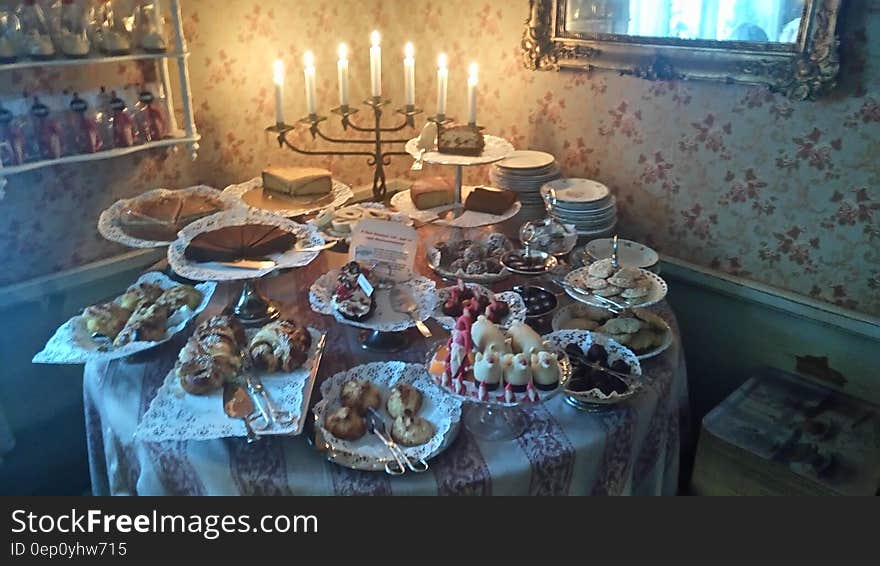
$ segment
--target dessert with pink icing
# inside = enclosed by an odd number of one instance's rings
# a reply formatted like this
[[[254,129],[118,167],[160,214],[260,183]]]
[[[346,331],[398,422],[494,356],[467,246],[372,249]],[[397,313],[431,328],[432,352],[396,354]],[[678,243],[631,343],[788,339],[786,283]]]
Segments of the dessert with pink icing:
[[[537,388],[541,390],[553,390],[558,386],[559,380],[559,371],[558,358],[556,354],[546,351],[542,351],[531,355],[531,367],[534,383]]]

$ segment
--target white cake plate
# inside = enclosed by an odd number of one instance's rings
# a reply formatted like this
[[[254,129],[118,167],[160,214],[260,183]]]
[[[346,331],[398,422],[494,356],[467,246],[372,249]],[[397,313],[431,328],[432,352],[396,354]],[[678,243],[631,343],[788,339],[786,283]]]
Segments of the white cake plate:
[[[510,219],[520,212],[522,204],[517,200],[510,208],[501,215],[497,215],[469,210],[463,210],[460,216],[451,220],[443,219],[431,222],[437,225],[464,229],[495,225]],[[389,203],[397,210],[415,220],[423,222],[431,221],[438,216],[450,210],[461,208],[461,204],[445,205],[424,210],[417,209],[411,199],[410,189],[396,193]],[[478,186],[464,186],[459,193],[461,197],[461,202],[465,201],[467,197]],[[493,188],[488,186],[481,186],[481,188]]]

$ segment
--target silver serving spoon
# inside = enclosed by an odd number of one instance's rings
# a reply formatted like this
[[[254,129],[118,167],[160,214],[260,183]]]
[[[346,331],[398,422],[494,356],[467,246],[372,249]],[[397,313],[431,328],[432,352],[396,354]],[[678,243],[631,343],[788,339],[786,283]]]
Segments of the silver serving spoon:
[[[412,296],[405,290],[399,287],[396,287],[391,290],[390,302],[393,309],[397,312],[410,315],[423,337],[427,338],[431,338],[432,334],[430,330],[423,321],[417,318],[416,312],[419,308]]]

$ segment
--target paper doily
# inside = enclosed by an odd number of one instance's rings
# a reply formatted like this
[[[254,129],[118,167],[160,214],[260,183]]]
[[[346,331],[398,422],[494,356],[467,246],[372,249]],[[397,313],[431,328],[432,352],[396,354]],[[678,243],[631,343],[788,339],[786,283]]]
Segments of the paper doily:
[[[481,156],[466,156],[441,153],[435,150],[425,152],[423,159],[424,163],[439,165],[458,166],[471,166],[489,164],[504,158],[514,151],[513,145],[507,140],[497,136],[489,135],[484,135],[484,148]],[[416,159],[418,153],[418,138],[413,138],[406,143],[405,150]]]
[[[339,208],[354,196],[351,187],[334,179],[332,183],[332,189],[330,195],[315,195],[311,202],[306,198],[298,197],[302,199],[302,203],[296,202],[290,202],[290,208],[267,209],[250,205],[243,200],[244,195],[250,191],[262,188],[262,177],[258,177],[242,183],[228,186],[222,192],[223,198],[237,206],[245,207],[253,212],[288,217],[300,216],[323,210],[330,207]],[[279,197],[279,201],[283,202],[283,197]]]
[[[512,218],[521,211],[522,205],[518,199],[506,212],[500,215],[464,210],[461,216],[452,220],[437,220],[431,223],[440,226],[447,226],[461,228],[474,228],[498,224]],[[405,190],[394,195],[391,199],[390,204],[399,211],[418,221],[426,222],[434,218],[441,213],[452,209],[457,205],[446,205],[424,210],[416,208],[410,196],[410,190]],[[462,203],[468,196],[478,186],[462,186]],[[480,186],[484,188],[492,188],[487,186]]]
[[[499,300],[507,303],[510,309],[508,315],[501,320],[497,325],[503,328],[508,328],[515,322],[524,322],[526,319],[526,307],[521,295],[512,291],[506,291],[498,293],[494,293],[481,285],[473,283],[466,283],[467,286],[478,291],[481,295],[492,296]],[[447,330],[451,330],[455,325],[455,317],[443,315],[442,308],[455,286],[442,288],[437,290],[437,301],[433,316],[436,321]]]

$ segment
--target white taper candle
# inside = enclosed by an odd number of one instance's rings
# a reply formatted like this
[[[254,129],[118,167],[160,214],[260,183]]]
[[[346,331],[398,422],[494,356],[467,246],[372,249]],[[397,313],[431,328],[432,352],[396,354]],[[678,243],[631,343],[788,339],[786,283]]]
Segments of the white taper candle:
[[[275,106],[276,124],[284,124],[283,104],[284,66],[282,60],[276,59],[273,66],[273,77],[275,96]]]
[[[340,107],[347,107],[349,104],[349,73],[348,50],[345,43],[340,43],[338,50],[338,61],[337,65],[338,71],[338,84]]]
[[[408,106],[413,106],[415,97],[415,70],[414,47],[412,43],[407,43],[405,47],[404,67],[405,103]]]
[[[444,116],[446,112],[447,93],[448,83],[448,63],[446,53],[441,53],[438,58],[437,83],[437,116]]]
[[[381,58],[380,35],[378,31],[373,31],[371,35],[370,61],[371,75],[371,93],[373,97],[381,97],[382,92],[381,85]]]

